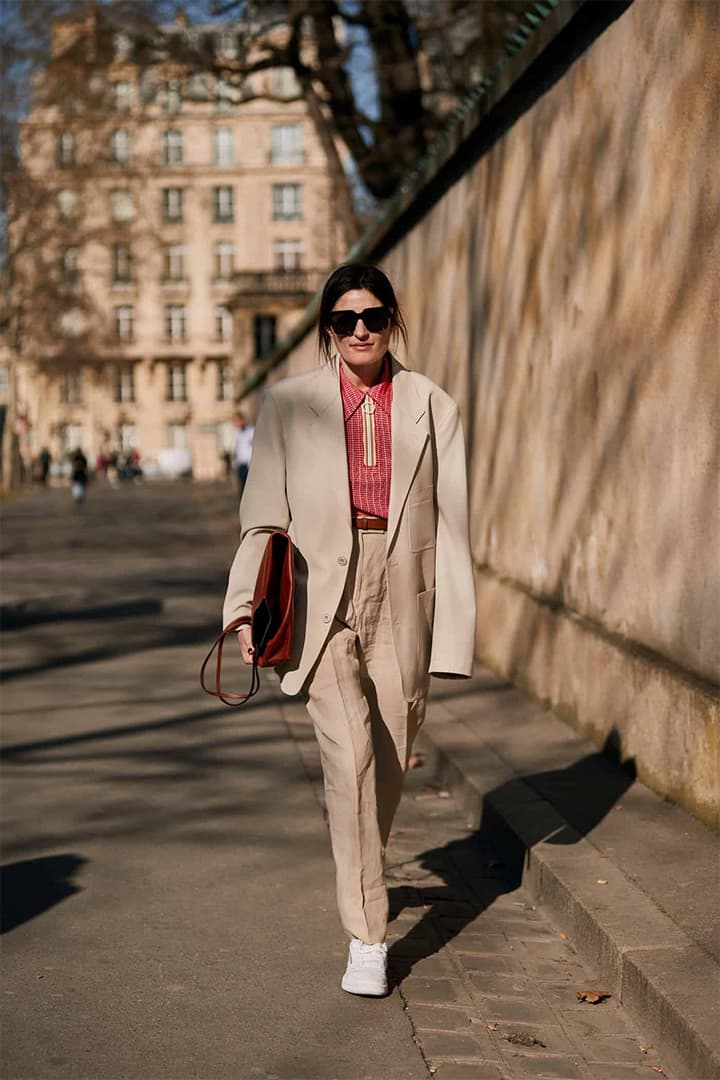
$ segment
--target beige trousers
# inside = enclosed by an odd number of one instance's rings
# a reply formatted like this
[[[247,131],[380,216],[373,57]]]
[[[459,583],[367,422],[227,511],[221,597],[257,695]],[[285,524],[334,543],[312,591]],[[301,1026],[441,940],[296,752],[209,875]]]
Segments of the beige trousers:
[[[342,924],[348,934],[370,944],[384,941],[388,916],[388,902],[383,869],[384,850],[400,797],[413,739],[424,716],[426,696],[408,703],[404,697],[394,648],[385,573],[386,533],[356,530],[347,582],[328,640],[305,689],[307,706],[320,747],[333,855],[336,866],[338,903]]]

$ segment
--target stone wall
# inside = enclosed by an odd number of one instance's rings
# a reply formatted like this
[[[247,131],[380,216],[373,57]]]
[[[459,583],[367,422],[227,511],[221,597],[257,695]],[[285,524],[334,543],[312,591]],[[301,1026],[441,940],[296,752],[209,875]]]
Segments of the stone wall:
[[[382,262],[398,289],[411,331],[410,366],[424,371],[456,395],[464,414],[471,465],[472,540],[477,573],[478,658],[556,707],[572,725],[601,743],[613,728],[646,783],[713,823],[718,799],[718,667],[720,656],[718,461],[718,71],[720,55],[720,6],[701,2],[637,0],[387,254]],[[309,337],[289,360],[289,370],[315,362]]]

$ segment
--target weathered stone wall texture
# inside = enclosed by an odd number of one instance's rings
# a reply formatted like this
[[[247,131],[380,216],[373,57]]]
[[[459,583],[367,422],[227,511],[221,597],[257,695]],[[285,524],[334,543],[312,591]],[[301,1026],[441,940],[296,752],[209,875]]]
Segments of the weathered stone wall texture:
[[[645,780],[711,822],[717,789],[720,635],[718,461],[718,116],[720,5],[700,2],[637,0],[387,256],[383,264],[398,288],[411,331],[410,366],[423,370],[457,397],[463,410],[471,463],[472,542],[477,571],[479,658],[554,704],[576,726],[601,742],[614,727]],[[307,341],[292,367],[311,362]]]

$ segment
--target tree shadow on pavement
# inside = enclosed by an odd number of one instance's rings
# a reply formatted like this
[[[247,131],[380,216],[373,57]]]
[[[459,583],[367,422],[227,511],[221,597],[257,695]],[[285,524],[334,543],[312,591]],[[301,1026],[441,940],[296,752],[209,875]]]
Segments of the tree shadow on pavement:
[[[107,620],[160,614],[163,609],[162,601],[155,599],[140,599],[115,603],[98,604],[75,610],[68,610],[66,605],[55,611],[46,603],[40,606],[34,606],[27,603],[0,606],[0,628],[4,632],[57,622]]]
[[[478,830],[442,846],[423,851],[412,860],[414,882],[390,888],[390,919],[394,919],[406,908],[428,908],[406,935],[394,942],[389,949],[391,986],[398,986],[418,962],[431,956],[458,935],[501,896],[519,889],[530,850],[539,842],[572,846],[589,833],[606,815],[637,778],[633,759],[621,763],[618,735],[614,730],[608,737],[601,751],[583,756],[567,767],[516,777],[484,794]],[[520,821],[523,840],[509,824],[508,817]],[[421,874],[428,875],[428,886],[422,885]]]
[[[5,934],[80,891],[80,887],[71,880],[88,860],[83,857],[72,854],[58,854],[12,862],[0,868],[0,933]]]

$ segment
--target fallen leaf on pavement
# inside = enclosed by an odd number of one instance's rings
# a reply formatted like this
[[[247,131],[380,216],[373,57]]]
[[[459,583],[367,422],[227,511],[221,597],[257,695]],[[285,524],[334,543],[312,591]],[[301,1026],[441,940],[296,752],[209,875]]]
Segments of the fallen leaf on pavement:
[[[497,1023],[488,1023],[487,1026],[488,1030],[493,1031],[497,1029]]]
[[[501,1037],[513,1044],[521,1045],[527,1047],[531,1047],[536,1046],[546,1048],[546,1044],[534,1036],[527,1032],[512,1032]]]
[[[662,1067],[656,1065],[652,1065],[654,1066],[651,1066],[652,1071],[656,1072],[657,1073],[663,1073],[663,1071]]]
[[[565,933],[561,932],[560,931],[559,936],[562,940],[566,940],[567,939],[567,935]]]
[[[582,1003],[598,1004],[603,1002],[612,996],[610,992],[599,990],[581,990],[577,992],[577,999]]]
[[[602,885],[606,885],[608,884],[608,880],[606,879],[597,879],[597,883]]]

